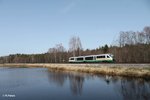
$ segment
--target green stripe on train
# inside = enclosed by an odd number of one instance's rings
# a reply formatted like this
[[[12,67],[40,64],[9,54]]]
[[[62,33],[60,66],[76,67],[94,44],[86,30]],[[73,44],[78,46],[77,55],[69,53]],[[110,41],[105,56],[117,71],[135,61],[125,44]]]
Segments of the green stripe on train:
[[[112,60],[77,60],[79,61],[74,61],[78,63],[88,62],[91,63],[89,62],[93,63],[106,62],[111,63],[115,62]]]
[[[95,62],[93,63],[98,62],[96,63],[101,62],[110,62],[110,63],[114,61],[111,60],[84,60],[84,62]]]

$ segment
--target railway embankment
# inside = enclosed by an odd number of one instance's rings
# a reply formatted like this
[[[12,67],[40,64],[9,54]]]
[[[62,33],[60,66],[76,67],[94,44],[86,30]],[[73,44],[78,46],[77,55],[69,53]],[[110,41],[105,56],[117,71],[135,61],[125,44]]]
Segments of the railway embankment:
[[[48,64],[38,63],[34,64],[20,63],[10,63],[8,64],[0,64],[1,67],[21,67],[19,68],[26,67],[41,67],[48,68],[52,70],[67,71],[73,71],[89,73],[96,74],[114,75],[117,76],[134,77],[146,78],[150,79],[150,64]]]

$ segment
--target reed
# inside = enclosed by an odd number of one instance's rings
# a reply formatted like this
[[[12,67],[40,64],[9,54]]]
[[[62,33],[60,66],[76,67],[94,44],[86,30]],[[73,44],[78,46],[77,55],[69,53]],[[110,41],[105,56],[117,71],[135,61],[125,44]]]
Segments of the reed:
[[[127,64],[123,64],[117,65],[119,64],[112,64],[114,65],[110,64],[24,64],[20,63],[22,64],[0,64],[0,66],[4,66],[17,67],[22,67],[20,66],[29,67],[41,67],[48,68],[53,70],[66,71],[72,71],[81,72],[97,74],[115,75],[118,76],[135,77],[148,78],[150,78],[150,66],[149,64],[141,65],[140,64],[136,66],[136,63],[135,65],[131,64],[130,66],[130,64],[126,65]]]

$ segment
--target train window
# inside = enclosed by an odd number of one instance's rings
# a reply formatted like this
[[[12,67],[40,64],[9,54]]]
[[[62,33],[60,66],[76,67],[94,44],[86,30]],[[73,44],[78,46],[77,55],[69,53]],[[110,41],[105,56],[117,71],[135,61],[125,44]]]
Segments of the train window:
[[[105,58],[105,56],[97,56],[97,58]]]
[[[72,60],[74,60],[74,58],[69,59]]]
[[[97,56],[97,58],[100,58],[102,56]]]
[[[85,57],[85,60],[93,60],[93,57]]]
[[[108,55],[107,58],[110,58]]]
[[[82,56],[81,58],[77,58],[77,60],[83,60]]]

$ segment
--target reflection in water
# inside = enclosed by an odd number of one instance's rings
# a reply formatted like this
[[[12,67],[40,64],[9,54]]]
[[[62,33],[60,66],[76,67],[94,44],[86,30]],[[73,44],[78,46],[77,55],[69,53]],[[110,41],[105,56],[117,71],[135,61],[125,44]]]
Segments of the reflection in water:
[[[50,82],[53,82],[59,86],[63,86],[64,82],[67,80],[69,80],[70,84],[70,88],[73,94],[76,95],[81,95],[82,91],[83,84],[84,80],[84,76],[80,74],[66,72],[56,71],[52,70],[49,70],[50,73],[48,75]]]
[[[150,100],[150,84],[145,82],[143,82],[145,81],[140,79],[138,80],[130,79],[132,80],[128,79],[122,79],[121,81],[120,92],[122,93],[124,100]]]
[[[70,81],[70,86],[73,93],[74,94],[76,95],[79,94],[81,95],[83,85],[84,79],[84,77],[78,76],[70,75],[69,79]]]
[[[49,69],[50,73],[48,73],[48,75],[50,82],[53,82],[59,86],[63,86],[64,83],[67,78],[67,74],[65,74],[61,73],[61,74],[57,72],[53,71],[50,71]]]
[[[106,83],[109,85],[110,81],[112,77],[113,76],[110,76],[106,75],[105,78]]]
[[[139,79],[129,78],[113,76],[112,78],[112,76],[92,75],[83,73],[65,72],[49,70],[50,71],[48,77],[49,75],[49,78],[50,82],[54,82],[56,84],[60,86],[63,86],[66,81],[69,80],[70,87],[71,91],[74,95],[82,95],[82,92],[85,78],[86,79],[95,79],[95,77],[104,80],[108,86],[111,85],[113,85],[114,91],[115,93],[119,93],[121,96],[123,100],[150,100],[150,81],[146,81],[143,79]]]
[[[150,80],[147,80],[147,81],[143,79],[139,78],[133,79],[135,78],[116,77],[118,76],[111,77],[111,76],[102,77],[104,76],[99,76],[100,78],[104,78],[104,80],[105,80],[107,84],[113,84],[115,92],[119,92],[122,96],[123,100],[150,100]]]

